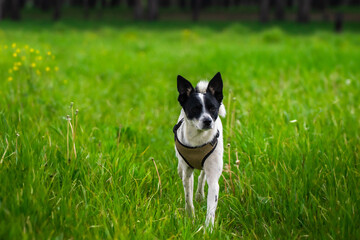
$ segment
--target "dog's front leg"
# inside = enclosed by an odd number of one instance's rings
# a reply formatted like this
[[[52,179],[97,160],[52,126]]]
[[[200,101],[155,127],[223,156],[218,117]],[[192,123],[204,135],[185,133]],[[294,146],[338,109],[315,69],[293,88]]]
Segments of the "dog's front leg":
[[[208,185],[207,207],[207,212],[205,224],[207,228],[208,227],[212,230],[214,225],[215,213],[217,206],[219,194],[219,186],[218,181],[221,174],[221,170],[220,172],[215,172],[213,171],[209,173],[206,173],[206,178]]]
[[[191,217],[195,217],[195,213],[193,203],[193,188],[194,182],[193,169],[189,167],[185,167],[183,174],[183,182],[185,197],[185,209],[189,216]]]
[[[206,171],[202,170],[199,176],[198,181],[198,185],[197,190],[195,195],[195,199],[199,202],[203,200],[205,197],[204,191],[205,181],[205,172]]]

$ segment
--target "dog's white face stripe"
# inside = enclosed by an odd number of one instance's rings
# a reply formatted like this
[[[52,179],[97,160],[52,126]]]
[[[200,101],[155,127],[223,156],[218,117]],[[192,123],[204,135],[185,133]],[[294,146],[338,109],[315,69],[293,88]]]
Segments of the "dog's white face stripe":
[[[214,118],[213,120],[210,114],[206,108],[205,99],[205,94],[201,93],[197,93],[196,96],[198,98],[201,105],[201,112],[199,116],[200,117],[195,118],[190,120],[195,127],[200,130],[205,129],[212,129],[214,126]],[[206,125],[206,121],[207,123],[209,125]]]
[[[211,122],[210,128],[213,128],[214,122],[211,116],[207,110],[205,104],[205,94],[201,93],[199,93],[202,105],[202,113],[199,119],[200,124],[203,124],[204,120],[210,120]]]

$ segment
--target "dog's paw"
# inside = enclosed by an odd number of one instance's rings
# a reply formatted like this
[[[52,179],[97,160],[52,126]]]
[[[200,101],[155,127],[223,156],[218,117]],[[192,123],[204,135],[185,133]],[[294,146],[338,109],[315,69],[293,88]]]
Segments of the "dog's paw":
[[[214,220],[215,220],[213,215],[208,216],[210,215],[208,215],[205,221],[205,227],[206,231],[209,231],[207,232],[212,233],[214,228]]]
[[[205,198],[204,193],[196,192],[195,196],[195,200],[198,202],[202,202]]]
[[[193,206],[185,206],[185,210],[190,218],[195,218],[195,210]]]

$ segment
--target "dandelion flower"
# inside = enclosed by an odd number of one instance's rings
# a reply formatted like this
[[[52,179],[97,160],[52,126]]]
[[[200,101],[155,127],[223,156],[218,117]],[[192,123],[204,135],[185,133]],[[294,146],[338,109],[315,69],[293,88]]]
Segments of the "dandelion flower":
[[[59,69],[57,66],[53,69],[56,71],[60,70]]]
[[[36,66],[36,63],[32,63],[31,66],[33,68],[37,67]]]
[[[51,53],[49,50],[47,53],[50,57]]]
[[[37,59],[39,61],[43,60],[42,59],[42,56],[38,56]]]
[[[18,71],[19,70],[18,66],[14,66],[13,69],[14,71]]]
[[[39,50],[36,50],[36,54],[39,54],[40,53]]]
[[[10,69],[7,71],[11,74],[13,71],[14,70]]]
[[[20,53],[21,51],[18,47],[16,50],[17,53]]]
[[[49,72],[50,71],[50,67],[46,67],[45,70],[45,71]]]
[[[37,75],[41,75],[41,73],[37,68],[36,73]]]
[[[27,45],[26,44],[24,48],[27,49],[30,47]]]
[[[13,79],[13,77],[9,76],[8,79],[8,80],[10,83]]]
[[[32,47],[30,50],[31,53],[35,51],[34,50]]]
[[[13,53],[13,57],[17,57],[17,53]]]
[[[12,43],[12,48],[15,48],[16,47],[16,43]]]

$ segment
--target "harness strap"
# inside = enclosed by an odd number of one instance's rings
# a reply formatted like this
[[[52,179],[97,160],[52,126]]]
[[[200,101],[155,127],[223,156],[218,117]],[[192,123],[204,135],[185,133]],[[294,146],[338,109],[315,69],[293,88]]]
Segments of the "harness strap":
[[[178,152],[184,160],[191,168],[202,169],[204,164],[206,160],[212,153],[215,149],[218,143],[219,131],[217,131],[217,133],[212,140],[208,143],[195,147],[187,146],[180,142],[177,136],[177,131],[185,119],[181,119],[173,128],[176,150],[177,148]]]

